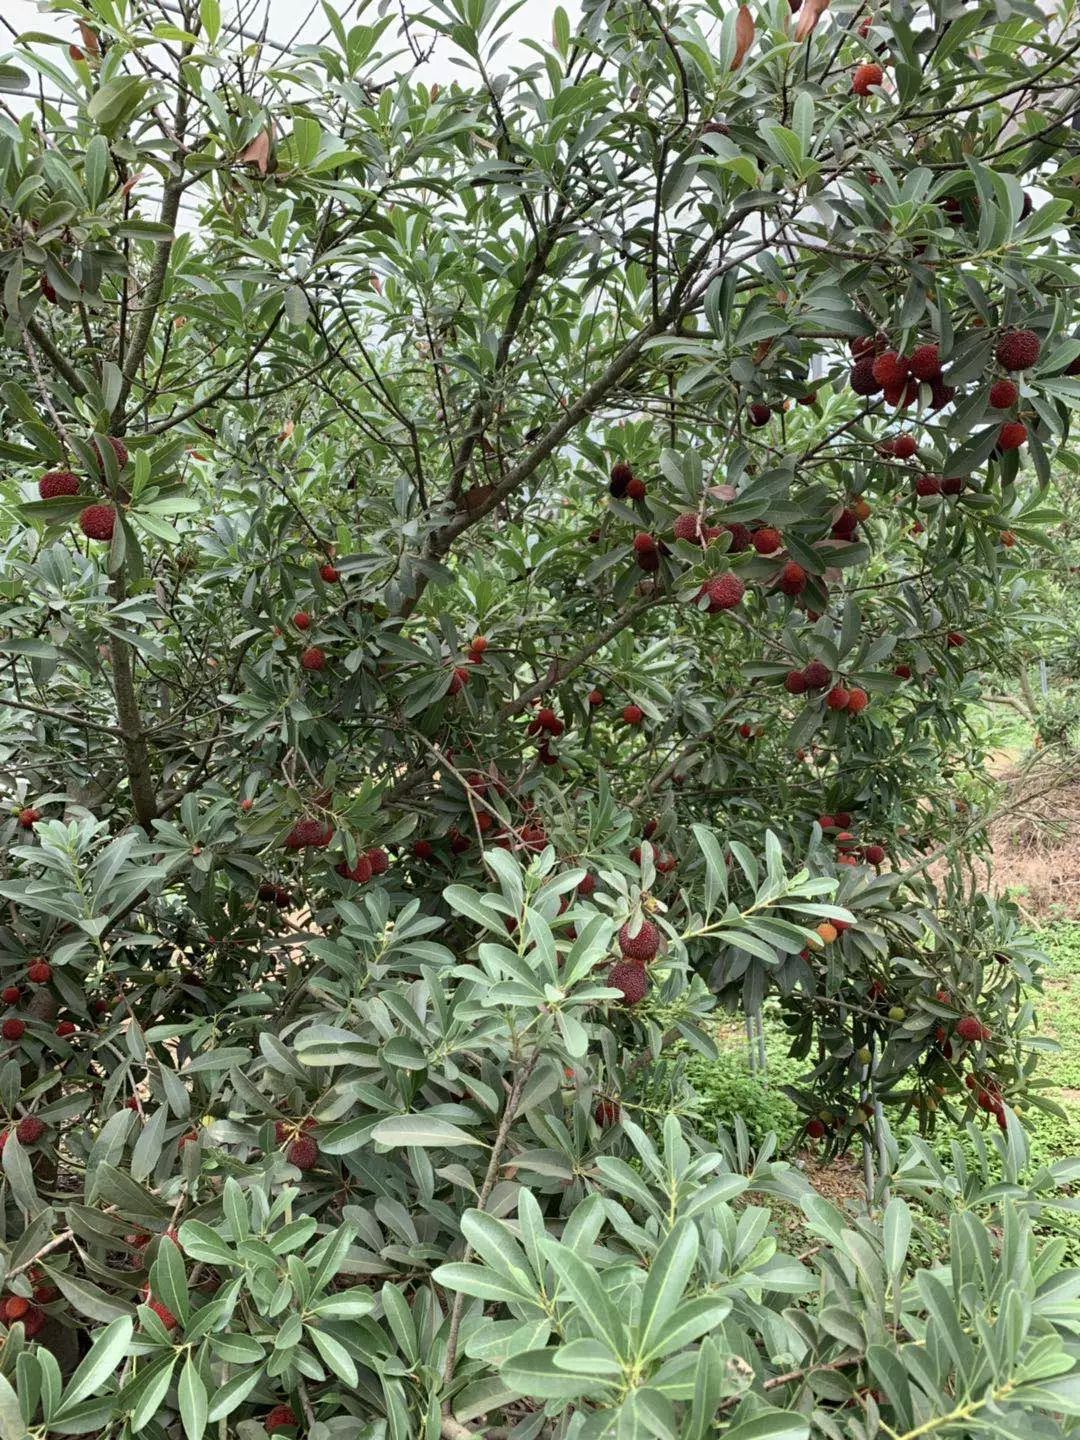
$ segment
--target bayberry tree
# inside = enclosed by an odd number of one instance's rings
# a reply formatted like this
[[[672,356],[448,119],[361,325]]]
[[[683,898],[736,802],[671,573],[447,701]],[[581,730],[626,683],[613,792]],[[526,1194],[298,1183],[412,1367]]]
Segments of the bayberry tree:
[[[3,907],[5,1283],[0,1432],[178,1435],[462,1435],[476,1419],[522,1435],[838,1435],[965,1433],[991,1416],[1073,1413],[1068,1301],[1015,1305],[1061,1265],[1056,1248],[1035,1260],[1029,1216],[1071,1169],[1025,1183],[1017,1103],[1043,1105],[1033,1067],[1038,952],[970,874],[987,818],[962,781],[984,758],[970,708],[1003,684],[1037,609],[1052,525],[1051,476],[1080,386],[1071,237],[1075,52],[1071,18],[1017,3],[866,6],[596,3],[505,61],[516,7],[492,0],[412,0],[399,17],[362,3],[302,47],[227,25],[215,0],[136,8],[97,1],[59,10],[0,67],[3,303]],[[1006,1227],[996,1268],[978,1225],[954,1224],[952,1273],[917,1272],[903,1199],[849,1231],[780,1164],[696,1122],[680,1056],[713,1047],[715,1006],[756,1014],[771,996],[806,1067],[795,1096],[812,1143],[873,1154],[880,1181],[919,1195],[932,1251],[945,1177],[925,1146],[900,1165],[885,1114],[986,1123],[1013,1189],[1005,1209],[987,1158],[967,1198]],[[730,1206],[747,1189],[803,1198],[820,1268],[777,1258],[761,1211]]]

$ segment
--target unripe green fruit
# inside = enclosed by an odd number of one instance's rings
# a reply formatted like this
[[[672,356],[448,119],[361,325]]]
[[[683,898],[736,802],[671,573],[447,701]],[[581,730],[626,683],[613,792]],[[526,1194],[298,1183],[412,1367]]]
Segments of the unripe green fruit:
[[[869,1047],[863,1046],[856,1052],[856,1057],[862,1065],[869,1065],[872,1059],[872,1053]]]
[[[164,988],[170,984],[170,977],[165,973],[162,972],[155,975],[154,980],[154,984],[159,988]]]
[[[888,1018],[896,1023],[904,1020],[906,1013],[904,1007],[898,1005],[890,1008],[888,1012]]]

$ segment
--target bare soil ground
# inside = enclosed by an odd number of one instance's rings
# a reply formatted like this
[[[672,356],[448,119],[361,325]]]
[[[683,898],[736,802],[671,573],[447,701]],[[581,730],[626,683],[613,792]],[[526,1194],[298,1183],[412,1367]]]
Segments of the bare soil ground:
[[[1003,751],[1000,770],[994,769],[1007,791],[1003,811],[989,828],[994,855],[989,877],[995,893],[1011,892],[1031,917],[1041,922],[1080,918],[1080,766],[1076,761],[1037,757],[1034,764],[1010,762]]]

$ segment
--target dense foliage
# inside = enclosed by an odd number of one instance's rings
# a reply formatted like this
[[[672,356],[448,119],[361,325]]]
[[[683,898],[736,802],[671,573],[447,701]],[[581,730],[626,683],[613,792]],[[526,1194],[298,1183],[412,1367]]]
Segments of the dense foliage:
[[[328,9],[321,42],[282,46],[224,25],[217,0],[146,9],[99,0],[61,8],[0,67],[0,260],[3,294],[0,638],[4,811],[0,946],[4,1220],[0,1435],[375,1435],[461,1438],[474,1421],[517,1436],[910,1436],[1072,1431],[1077,1278],[1035,1222],[1073,1166],[1026,1173],[1019,1111],[1045,1103],[1034,1069],[1038,955],[1010,909],[977,892],[966,862],[983,830],[960,785],[983,751],[966,706],[1003,680],[1043,601],[1051,477],[1080,387],[1080,340],[1071,338],[1075,53],[1069,20],[1011,0],[866,9],[589,0],[513,65],[502,58],[516,7],[487,0]],[[712,1053],[714,1006],[753,1013],[777,995],[804,1077],[791,1091],[811,1143],[873,1153],[877,1208],[858,1222],[829,1209],[786,1165],[697,1121],[686,1055]],[[891,1146],[888,1107],[931,1131],[944,1118],[990,1126],[980,1174]],[[810,1247],[786,1258],[759,1194],[802,1207]]]

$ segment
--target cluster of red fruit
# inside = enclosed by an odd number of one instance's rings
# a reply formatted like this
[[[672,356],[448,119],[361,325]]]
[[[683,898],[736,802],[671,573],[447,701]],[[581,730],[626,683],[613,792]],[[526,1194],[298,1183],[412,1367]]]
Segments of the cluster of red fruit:
[[[116,511],[112,504],[94,503],[81,510],[78,519],[80,527],[87,538],[102,541],[111,541],[115,529]],[[48,472],[41,477],[38,483],[38,492],[41,499],[69,498],[79,495],[82,482],[75,473],[65,468]],[[118,467],[121,471],[128,462],[129,453],[123,441],[114,436],[106,436],[106,440],[115,455]],[[100,468],[104,471],[104,461],[96,439],[94,443]]]
[[[615,498],[628,498],[635,501],[643,500],[647,492],[645,482],[635,475],[632,467],[628,462],[620,461],[614,464],[611,471],[609,486],[609,493]]]
[[[661,938],[659,928],[651,921],[644,917],[637,931],[632,934],[629,921],[623,925],[618,933],[618,942],[622,959],[612,967],[608,977],[608,984],[621,991],[626,1005],[633,1006],[643,999],[650,987],[645,967],[657,956]]]
[[[347,860],[343,859],[335,867],[336,874],[359,885],[365,884],[373,878],[385,874],[389,866],[389,854],[381,847],[373,847],[358,856],[354,865],[350,866]]]

